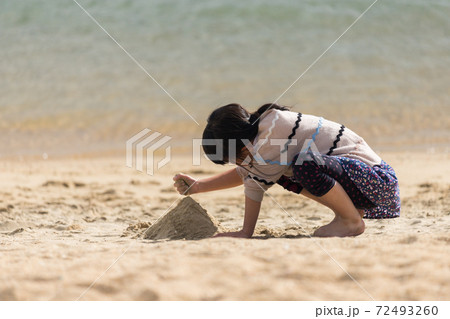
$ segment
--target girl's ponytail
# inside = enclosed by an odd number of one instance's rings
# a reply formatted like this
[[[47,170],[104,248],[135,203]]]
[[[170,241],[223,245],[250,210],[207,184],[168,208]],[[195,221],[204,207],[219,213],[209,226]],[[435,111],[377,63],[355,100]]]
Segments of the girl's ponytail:
[[[250,115],[250,117],[249,122],[253,125],[258,125],[260,117],[268,111],[272,109],[275,109],[284,111],[288,111],[289,109],[287,107],[272,103],[269,103],[262,106],[255,112]]]

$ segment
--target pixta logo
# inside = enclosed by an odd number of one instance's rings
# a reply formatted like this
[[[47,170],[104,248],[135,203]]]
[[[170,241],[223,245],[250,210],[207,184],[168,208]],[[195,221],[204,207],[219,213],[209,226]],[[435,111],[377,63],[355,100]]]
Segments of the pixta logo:
[[[139,171],[144,172],[144,158],[146,158],[146,173],[150,175],[154,175],[154,153],[173,138],[169,136],[165,136],[160,133],[155,131],[150,134],[151,130],[146,128],[133,136],[126,141],[126,166],[132,168],[135,161],[135,168]],[[171,148],[170,145],[165,148],[165,157],[157,162],[157,169],[159,169],[166,165],[171,160]]]

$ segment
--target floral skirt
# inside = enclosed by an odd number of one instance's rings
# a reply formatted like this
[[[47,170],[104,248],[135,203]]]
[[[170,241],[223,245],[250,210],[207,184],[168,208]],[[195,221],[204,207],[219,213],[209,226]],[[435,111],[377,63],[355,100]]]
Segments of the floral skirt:
[[[364,218],[370,218],[374,219],[381,218],[394,218],[400,216],[400,210],[401,206],[399,184],[394,169],[384,161],[379,165],[372,167],[358,160],[342,157],[338,158],[350,178],[358,188],[376,207],[365,210]]]
[[[375,219],[399,217],[401,204],[398,180],[392,167],[383,161],[378,165],[372,167],[359,160],[345,157],[333,156],[332,158],[340,163],[347,176],[353,183],[362,195],[373,204],[371,208],[365,208],[364,218]],[[287,189],[296,193],[300,193],[303,187],[295,178],[289,178],[283,175],[277,183]],[[300,165],[293,165],[294,176],[300,169]]]

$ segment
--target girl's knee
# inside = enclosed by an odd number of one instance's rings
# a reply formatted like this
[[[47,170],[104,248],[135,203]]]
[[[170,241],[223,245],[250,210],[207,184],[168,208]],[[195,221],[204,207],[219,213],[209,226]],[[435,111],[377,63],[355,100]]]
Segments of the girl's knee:
[[[299,180],[301,180],[315,176],[321,173],[321,172],[317,164],[313,161],[306,161],[299,165],[297,166],[295,172],[295,177]]]
[[[314,161],[306,161],[299,165],[295,171],[295,177],[298,182],[307,190],[313,195],[319,197],[325,194],[334,186],[335,180],[323,172],[319,167]]]

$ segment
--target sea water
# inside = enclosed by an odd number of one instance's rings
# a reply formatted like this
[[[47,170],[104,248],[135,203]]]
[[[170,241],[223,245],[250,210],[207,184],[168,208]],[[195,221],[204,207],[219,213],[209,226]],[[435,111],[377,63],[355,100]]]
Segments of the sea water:
[[[276,101],[299,112],[319,115],[343,124],[360,134],[377,150],[439,150],[448,152],[450,145],[450,98],[448,93],[450,80],[450,0],[379,0],[361,17],[374,0],[258,0],[245,1],[215,0],[76,0],[99,23],[100,27],[72,0],[0,0],[0,156],[78,154],[124,150],[125,140],[146,127],[172,137],[174,146],[189,145],[191,138],[200,136],[208,114],[216,107],[235,101],[252,110],[265,103]]]

